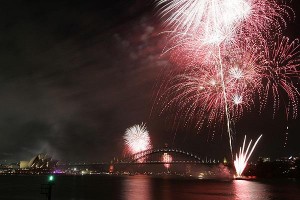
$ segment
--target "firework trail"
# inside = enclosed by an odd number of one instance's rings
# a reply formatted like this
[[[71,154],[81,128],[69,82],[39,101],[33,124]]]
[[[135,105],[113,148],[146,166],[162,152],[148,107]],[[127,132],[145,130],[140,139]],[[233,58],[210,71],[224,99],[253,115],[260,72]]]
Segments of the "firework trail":
[[[244,170],[247,165],[247,163],[255,148],[260,139],[261,139],[262,135],[260,135],[258,139],[256,141],[252,147],[252,149],[251,147],[252,141],[251,139],[248,145],[246,150],[245,147],[246,139],[246,135],[244,139],[243,145],[244,146],[240,147],[239,154],[236,154],[236,159],[234,161],[234,165],[236,170],[237,176],[237,177],[241,177],[242,174]],[[250,147],[251,149],[250,151]]]
[[[141,151],[143,151],[151,148],[151,142],[149,134],[146,128],[145,124],[142,123],[141,125],[135,125],[129,128],[127,128],[123,137],[127,150],[130,154],[135,154]]]

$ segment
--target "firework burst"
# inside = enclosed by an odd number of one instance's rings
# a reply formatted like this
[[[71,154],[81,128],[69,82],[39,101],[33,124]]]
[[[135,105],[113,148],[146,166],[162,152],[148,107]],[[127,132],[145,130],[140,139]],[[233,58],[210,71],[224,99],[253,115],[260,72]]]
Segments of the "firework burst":
[[[177,37],[185,38],[186,37],[191,37],[198,43],[197,47],[207,44],[219,45],[224,41],[231,41],[239,35],[243,36],[255,33],[264,33],[266,30],[275,29],[280,32],[282,28],[286,26],[286,19],[289,19],[293,13],[292,9],[285,5],[280,5],[274,0],[158,0],[157,5],[159,6],[161,15],[167,27],[170,26],[173,34]]]
[[[299,98],[299,92],[294,83],[299,81],[300,63],[300,45],[298,39],[290,42],[289,38],[280,36],[276,36],[276,41],[265,41],[261,44],[262,48],[259,62],[260,66],[258,69],[258,73],[263,75],[262,77],[261,84],[259,89],[259,93],[261,105],[261,109],[265,107],[269,99],[273,102],[274,112],[279,109],[280,103],[280,99],[284,101],[284,105],[288,110],[292,118],[296,118],[298,112]]]
[[[185,116],[186,121],[192,121],[195,117],[198,119],[197,126],[200,127],[204,124],[214,124],[218,121],[224,121],[225,117],[225,102],[222,84],[221,74],[219,70],[218,60],[213,58],[212,58],[210,63],[203,65],[198,65],[191,67],[176,75],[170,77],[170,81],[166,85],[166,89],[162,94],[160,99],[163,104],[163,111],[169,109],[174,106],[178,107],[178,115]],[[257,72],[256,58],[249,49],[246,54],[240,49],[235,48],[233,52],[233,50],[224,51],[223,60],[223,69],[224,81],[226,89],[226,98],[230,114],[232,120],[236,120],[240,118],[245,110],[250,110],[252,105],[254,104],[254,92],[253,88],[259,86],[260,76]],[[246,50],[247,46],[246,44],[244,50]]]
[[[177,61],[184,66],[183,72],[173,78],[168,84],[167,89],[160,99],[165,99],[162,110],[166,110],[175,105],[179,107],[176,113],[177,116],[184,116],[186,122],[198,119],[197,126],[201,127],[204,123],[213,124],[220,120],[226,121],[231,153],[232,155],[232,145],[231,122],[239,118],[245,110],[250,110],[254,103],[257,93],[261,110],[266,107],[267,101],[273,101],[274,111],[278,110],[281,98],[285,96],[288,102],[284,105],[289,108],[293,117],[297,116],[297,111],[299,99],[299,93],[293,82],[299,79],[299,72],[300,60],[298,39],[290,43],[287,37],[278,36],[277,42],[273,43],[275,32],[280,35],[290,19],[294,17],[294,12],[289,6],[277,4],[277,0],[157,0],[161,15],[165,22],[166,28],[172,31],[165,31],[171,35],[165,52],[171,51],[171,60]]]
[[[201,52],[200,60],[205,60],[211,55],[216,56],[220,75],[221,94],[223,101],[217,104],[224,104],[224,108],[230,147],[232,157],[232,142],[230,106],[227,98],[228,92],[227,83],[225,79],[225,69],[222,58],[221,53],[222,46],[229,42],[234,43],[249,36],[253,39],[253,33],[257,33],[262,37],[267,30],[275,29],[277,31],[281,31],[281,24],[286,24],[284,15],[289,16],[288,12],[284,6],[279,6],[275,0],[195,0],[191,1],[187,0],[160,0],[156,2],[161,6],[162,17],[166,17],[165,22],[173,27],[171,33],[175,33],[176,44],[172,49],[177,47],[192,46],[191,50],[194,52]],[[237,105],[241,104],[243,99],[242,94],[236,93],[232,101]],[[196,45],[190,45],[190,43],[196,43]],[[188,39],[192,37],[192,42]],[[192,56],[193,60],[196,57]]]
[[[222,54],[224,82],[226,89],[226,95],[231,121],[235,122],[240,119],[244,112],[253,110],[258,103],[261,113],[267,104],[273,104],[275,114],[280,105],[287,107],[290,112],[292,117],[296,117],[298,112],[299,98],[299,93],[294,83],[299,80],[300,60],[300,47],[298,39],[291,41],[286,37],[280,36],[276,36],[276,42],[272,44],[271,40],[263,40],[263,42],[255,44],[250,41],[237,43],[233,46],[227,49],[223,49]],[[211,57],[209,62],[188,67],[176,74],[171,74],[169,80],[165,84],[165,89],[160,95],[159,101],[162,106],[162,112],[177,107],[176,115],[185,119],[186,123],[196,121],[196,127],[201,128],[205,123],[213,126],[218,122],[226,120],[225,111],[225,100],[223,94],[221,75],[217,58]]]
[[[130,154],[135,154],[141,151],[143,151],[151,148],[151,142],[149,134],[146,128],[145,124],[142,123],[141,125],[135,125],[127,129],[126,128],[125,134],[123,137],[127,150]]]
[[[210,62],[211,58],[228,49],[233,48],[238,45],[251,40],[255,42],[266,39],[275,33],[281,33],[283,29],[287,26],[287,22],[294,18],[294,12],[289,6],[279,4],[274,0],[171,0],[157,0],[157,4],[163,20],[166,25],[166,29],[170,29],[170,31],[166,31],[170,36],[167,44],[164,53],[170,52],[170,59],[178,65],[190,66],[197,65],[201,65],[207,61]],[[220,65],[219,68],[222,68],[222,60],[218,57]]]

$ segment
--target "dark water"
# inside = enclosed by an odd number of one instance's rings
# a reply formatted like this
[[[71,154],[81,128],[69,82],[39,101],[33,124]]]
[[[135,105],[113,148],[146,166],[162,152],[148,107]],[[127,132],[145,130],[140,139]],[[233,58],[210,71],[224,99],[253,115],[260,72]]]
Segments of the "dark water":
[[[231,199],[252,200],[263,200],[300,199],[300,182],[295,180],[250,181],[242,180],[225,181],[209,180],[181,179],[176,179],[169,177],[162,177],[158,178],[146,176],[128,176],[124,177],[102,176],[56,176],[51,199],[56,200],[90,200],[94,199],[99,200],[174,200],[227,200]],[[40,192],[41,184],[46,182],[46,176],[0,176],[0,200],[29,200],[46,199]]]

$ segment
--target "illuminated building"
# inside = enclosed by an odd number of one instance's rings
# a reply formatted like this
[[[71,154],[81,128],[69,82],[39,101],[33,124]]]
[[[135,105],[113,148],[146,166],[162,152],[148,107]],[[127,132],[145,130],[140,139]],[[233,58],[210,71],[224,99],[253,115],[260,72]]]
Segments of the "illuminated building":
[[[56,165],[58,161],[57,160],[53,160],[51,156],[49,156],[46,154],[38,154],[29,161],[20,161],[20,168],[23,169],[25,168],[36,169],[54,168]]]

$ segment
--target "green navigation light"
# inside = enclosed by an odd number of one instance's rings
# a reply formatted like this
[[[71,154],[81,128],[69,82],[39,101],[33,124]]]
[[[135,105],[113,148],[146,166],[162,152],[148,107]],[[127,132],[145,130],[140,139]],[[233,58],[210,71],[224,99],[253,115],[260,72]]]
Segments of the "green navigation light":
[[[53,182],[54,180],[54,176],[52,175],[51,174],[48,178],[49,183],[50,182]]]

